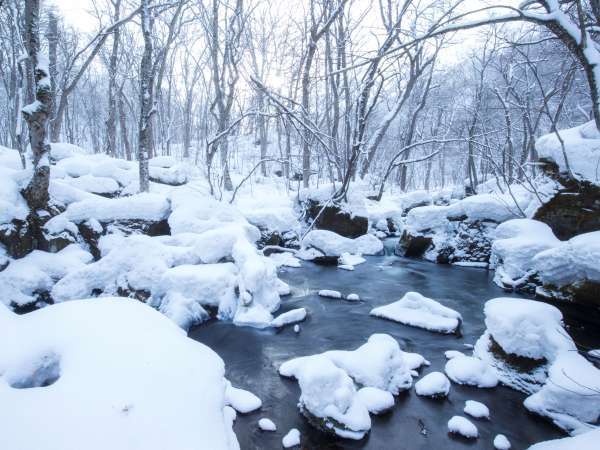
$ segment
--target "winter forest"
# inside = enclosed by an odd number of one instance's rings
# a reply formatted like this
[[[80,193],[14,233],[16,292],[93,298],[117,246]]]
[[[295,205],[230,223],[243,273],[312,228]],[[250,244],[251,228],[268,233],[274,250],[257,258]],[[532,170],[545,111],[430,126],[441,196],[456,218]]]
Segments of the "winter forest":
[[[0,0],[0,449],[15,450],[451,449],[597,450],[600,439],[600,0]]]

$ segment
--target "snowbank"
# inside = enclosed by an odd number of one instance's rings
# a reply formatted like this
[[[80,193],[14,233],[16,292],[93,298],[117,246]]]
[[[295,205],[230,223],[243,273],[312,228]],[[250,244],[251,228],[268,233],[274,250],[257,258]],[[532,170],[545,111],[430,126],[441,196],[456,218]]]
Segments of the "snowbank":
[[[0,347],[0,420],[3,424],[2,443],[12,450],[30,450],[36,448],[48,450],[82,449],[163,450],[167,448],[203,448],[230,450],[239,448],[229,420],[224,415],[226,386],[223,361],[206,346],[187,338],[181,330],[158,313],[134,300],[109,298],[83,300],[48,307],[23,316],[16,316],[0,305],[0,341],[5,342],[18,342],[19,346],[5,345]]]
[[[403,298],[390,304],[372,309],[370,315],[398,322],[403,324],[443,333],[452,333],[456,332],[460,325],[462,319],[459,313],[451,309],[444,306],[435,300],[427,298],[416,292],[407,292]]]
[[[599,169],[600,157],[600,134],[597,129],[594,120],[587,123],[573,128],[559,131],[562,140],[563,140],[570,168],[575,178],[581,181],[588,181],[595,184],[600,183],[600,173]],[[557,164],[561,173],[567,173],[567,168],[561,143],[555,133],[551,133],[541,137],[537,140],[535,145],[540,159],[544,159],[549,160]]]
[[[570,437],[542,442],[532,446],[527,450],[596,450],[600,439],[600,429],[596,429],[579,435],[574,437]]]

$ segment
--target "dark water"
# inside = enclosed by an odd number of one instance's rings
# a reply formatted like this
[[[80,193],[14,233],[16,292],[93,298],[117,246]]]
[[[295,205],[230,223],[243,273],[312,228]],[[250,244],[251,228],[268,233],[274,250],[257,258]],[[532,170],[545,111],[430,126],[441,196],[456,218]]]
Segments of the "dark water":
[[[302,433],[302,449],[384,449],[411,450],[464,449],[491,449],[494,436],[499,433],[506,434],[514,449],[523,449],[536,442],[561,437],[561,432],[545,421],[528,413],[522,405],[524,395],[508,388],[481,389],[453,384],[448,398],[442,402],[419,397],[412,390],[398,395],[393,411],[381,416],[372,416],[372,430],[365,439],[358,441],[331,438],[313,429],[299,413],[296,407],[300,392],[296,382],[279,376],[277,370],[280,364],[293,357],[313,354],[333,349],[356,349],[373,333],[387,333],[393,336],[404,350],[420,353],[432,363],[430,367],[422,369],[421,374],[443,370],[445,363],[444,351],[452,349],[470,352],[464,344],[473,344],[484,330],[482,306],[487,299],[506,295],[491,282],[491,275],[484,270],[437,265],[421,261],[385,256],[371,258],[352,272],[305,263],[301,269],[288,269],[280,275],[292,287],[293,295],[283,299],[281,312],[300,307],[306,307],[310,316],[301,326],[301,332],[296,335],[290,325],[279,332],[238,327],[225,322],[213,321],[190,330],[190,336],[214,349],[225,360],[228,377],[234,385],[252,391],[263,400],[262,410],[246,415],[238,415],[235,430],[242,449],[281,449],[281,438],[294,426]],[[368,316],[370,308],[397,300],[408,290],[415,290],[461,312],[463,319],[463,337],[446,336]],[[480,437],[474,442],[447,435],[447,421],[454,415],[463,415],[464,402],[469,399],[481,401],[490,408],[491,421],[471,419],[479,429]],[[357,292],[363,300],[359,303],[321,298],[316,295],[318,289],[335,289],[345,294]],[[257,421],[262,417],[272,418],[279,429],[274,433],[259,431]],[[421,433],[424,426],[426,434]]]

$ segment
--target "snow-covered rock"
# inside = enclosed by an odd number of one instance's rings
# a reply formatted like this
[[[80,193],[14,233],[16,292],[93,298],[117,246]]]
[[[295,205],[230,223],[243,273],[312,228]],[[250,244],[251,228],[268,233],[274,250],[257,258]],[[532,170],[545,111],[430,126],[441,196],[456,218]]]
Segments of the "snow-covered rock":
[[[360,401],[368,410],[372,414],[380,414],[392,408],[395,402],[393,396],[390,392],[373,387],[363,387],[357,391],[357,396]]]
[[[282,444],[284,448],[290,448],[295,446],[299,446],[301,441],[300,440],[301,436],[299,430],[293,428],[284,436],[282,440]]]
[[[535,272],[533,268],[533,258],[540,252],[556,247],[560,242],[555,236],[549,226],[541,222],[529,219],[514,219],[500,224],[495,231],[495,239],[492,245],[491,265],[496,269],[494,280],[500,287],[512,289],[519,288],[527,284],[530,278]]]
[[[348,253],[344,252],[346,253],[342,253],[338,259],[338,265],[340,266],[344,265],[349,266],[355,266],[363,263],[366,262],[366,259],[359,255]]]
[[[467,414],[472,417],[480,419],[489,419],[490,415],[490,412],[487,406],[483,403],[472,400],[468,400],[465,402],[465,406],[463,410],[465,414]]]
[[[450,382],[444,374],[440,372],[431,372],[415,383],[415,391],[417,395],[431,397],[445,397],[448,395],[450,388]]]
[[[233,450],[239,447],[226,414],[224,362],[209,348],[186,337],[178,327],[158,313],[134,300],[105,298],[83,300],[50,306],[23,316],[16,316],[0,304],[0,341],[20,344],[0,346],[0,420],[3,425],[2,440],[4,447],[14,450],[44,449],[49,450],[79,449],[154,450],[169,448],[194,448],[200,441],[204,447],[217,450]],[[162,426],[150,426],[158,420]]]
[[[583,181],[588,181],[595,184],[600,184],[600,176],[597,169],[600,158],[600,135],[593,120],[585,124],[569,129],[559,131],[573,176],[577,179]],[[561,173],[567,173],[567,167],[563,152],[563,146],[555,133],[550,133],[543,136],[536,141],[536,148],[539,158],[554,162],[558,166]]]
[[[230,382],[227,382],[225,393],[225,401],[228,406],[230,406],[238,412],[244,414],[257,410],[262,406],[262,401],[255,395],[249,391],[233,387]]]
[[[487,301],[484,308],[486,331],[475,345],[474,354],[494,367],[500,379],[504,384],[528,393],[535,392],[546,380],[548,367],[560,353],[575,351],[575,345],[563,326],[561,312],[555,307],[538,301],[512,298],[498,298]]]
[[[598,442],[600,441],[600,428],[598,428],[573,437],[570,437],[542,442],[532,446],[527,450],[596,450],[598,446]]]
[[[443,333],[455,333],[459,327],[462,320],[461,315],[457,312],[444,306],[435,300],[427,298],[416,292],[408,292],[399,300],[390,304],[372,309],[370,315],[398,322],[403,324]]]
[[[556,359],[550,368],[547,382],[543,385],[541,389],[526,399],[523,403],[527,409],[537,414],[547,417],[561,428],[573,434],[579,434],[597,426],[600,421],[600,370],[575,351],[564,351]]]
[[[283,363],[278,370],[282,376],[297,378],[301,389],[300,408],[306,415],[323,419],[325,431],[332,431],[339,436],[356,439],[362,438],[371,426],[369,412],[380,409],[390,398],[372,390],[366,391],[358,395],[355,384],[389,392],[394,395],[411,387],[412,381],[411,370],[396,340],[389,335],[373,334],[365,344],[353,351],[328,351],[321,354],[296,358]]]
[[[450,433],[457,434],[462,436],[466,438],[473,439],[477,438],[479,435],[477,428],[472,422],[465,418],[461,416],[453,416],[448,422],[448,429]]]
[[[269,257],[276,265],[278,267],[290,267],[297,268],[301,267],[301,263],[299,259],[295,257],[293,253],[289,252],[282,252],[280,253],[272,253]]]
[[[348,253],[356,255],[375,255],[380,254],[383,250],[383,245],[381,241],[373,235],[367,234],[354,239],[346,238],[328,230],[312,230],[306,235],[302,241],[302,245],[303,249],[314,249],[324,256],[340,257],[343,253]],[[313,259],[308,256],[303,259]]]
[[[305,320],[307,316],[307,312],[305,308],[298,308],[286,312],[279,315],[272,320],[270,326],[279,328],[289,324],[291,324]]]
[[[597,293],[600,286],[600,231],[596,231],[579,235],[550,249],[538,253],[533,259],[533,266],[546,290],[551,296],[584,302],[594,302],[597,298]]]
[[[318,291],[318,295],[322,297],[338,299],[342,299],[342,295],[339,291],[324,289]]]
[[[351,301],[360,301],[360,297],[359,295],[355,293],[351,293],[346,296],[346,300]]]
[[[265,431],[273,432],[277,430],[277,428],[275,424],[271,419],[267,418],[260,418],[258,422],[258,427],[259,425],[260,430]]]
[[[486,363],[477,358],[468,356],[459,356],[449,360],[445,366],[445,373],[452,381],[458,384],[470,385],[482,388],[491,388],[496,386],[499,380],[494,369]]]
[[[511,446],[510,442],[506,436],[502,434],[497,434],[499,435],[496,435],[493,441],[494,449],[497,450],[510,450]]]

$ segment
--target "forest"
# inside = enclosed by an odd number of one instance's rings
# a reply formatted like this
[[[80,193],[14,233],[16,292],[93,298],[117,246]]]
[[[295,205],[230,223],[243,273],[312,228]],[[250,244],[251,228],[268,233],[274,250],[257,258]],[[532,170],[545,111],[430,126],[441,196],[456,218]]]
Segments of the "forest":
[[[298,448],[425,449],[479,448],[549,450],[594,450],[600,437],[600,0],[0,0],[0,431],[0,448],[11,450],[213,450]]]

